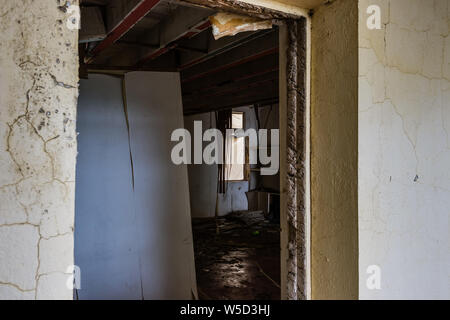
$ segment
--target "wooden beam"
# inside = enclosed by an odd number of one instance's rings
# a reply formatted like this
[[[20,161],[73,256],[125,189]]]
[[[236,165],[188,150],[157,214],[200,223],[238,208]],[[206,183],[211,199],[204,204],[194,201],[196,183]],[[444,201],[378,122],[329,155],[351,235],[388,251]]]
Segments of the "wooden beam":
[[[108,34],[106,38],[101,42],[89,53],[85,63],[91,63],[94,57],[112,45],[124,35],[152,9],[162,0],[141,0]]]

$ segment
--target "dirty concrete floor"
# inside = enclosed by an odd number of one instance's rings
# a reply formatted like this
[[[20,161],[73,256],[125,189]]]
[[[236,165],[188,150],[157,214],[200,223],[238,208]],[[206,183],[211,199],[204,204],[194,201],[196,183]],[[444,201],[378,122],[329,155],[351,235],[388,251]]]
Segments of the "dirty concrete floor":
[[[195,256],[199,298],[203,300],[280,300],[280,233],[279,224],[270,223],[260,212],[242,212],[232,214],[218,219],[219,234],[216,234],[216,226],[215,219],[193,219],[193,229]]]

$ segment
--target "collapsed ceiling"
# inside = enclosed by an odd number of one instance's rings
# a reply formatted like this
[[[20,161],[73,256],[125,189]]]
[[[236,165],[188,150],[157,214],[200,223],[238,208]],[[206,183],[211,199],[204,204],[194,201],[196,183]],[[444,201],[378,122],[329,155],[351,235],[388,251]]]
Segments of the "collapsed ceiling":
[[[277,27],[265,30],[243,32],[215,40],[212,31],[210,19],[217,11],[180,1],[168,0],[82,0],[81,4],[80,59],[82,72],[122,74],[129,71],[180,71],[185,115],[252,104],[269,104],[278,102],[278,34]]]

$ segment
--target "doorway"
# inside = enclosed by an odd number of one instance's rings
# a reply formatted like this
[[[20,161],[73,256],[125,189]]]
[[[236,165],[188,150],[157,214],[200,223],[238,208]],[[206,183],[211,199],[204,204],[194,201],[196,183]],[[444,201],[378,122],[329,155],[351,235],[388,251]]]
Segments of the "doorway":
[[[109,1],[101,6],[87,4],[84,8],[85,16],[101,18],[116,26],[100,35],[82,29],[80,39],[81,74],[85,79],[79,97],[100,93],[92,84],[94,79],[100,87],[110,80],[115,83],[106,87],[102,97],[115,95],[114,101],[106,102],[105,106],[116,104],[114,116],[104,117],[111,108],[95,110],[100,103],[89,104],[78,120],[103,134],[117,120],[122,134],[109,144],[118,150],[109,149],[111,159],[117,159],[116,153],[121,152],[121,167],[125,174],[121,177],[101,159],[105,153],[98,154],[97,162],[89,158],[91,149],[80,144],[77,183],[87,177],[84,188],[77,187],[76,230],[76,262],[89,280],[87,285],[96,287],[84,299],[102,297],[106,282],[119,291],[123,287],[131,288],[128,298],[137,299],[168,298],[273,299],[306,297],[307,232],[300,228],[307,228],[307,194],[305,175],[297,174],[305,169],[306,153],[306,52],[299,43],[306,45],[306,24],[303,18],[273,24],[271,28],[241,33],[215,40],[211,31],[210,17],[221,11],[255,15],[242,8],[221,8],[176,1],[142,1],[134,7],[114,8],[123,13],[131,11],[136,14],[148,9],[138,21],[131,23],[129,14],[122,20],[108,15]],[[176,177],[172,175],[173,164],[149,154],[170,154],[170,130],[161,129],[152,133],[144,128],[158,127],[172,117],[176,119],[168,128],[189,128],[194,120],[199,118],[203,121],[204,129],[216,127],[219,114],[225,111],[242,115],[242,129],[280,129],[280,169],[277,175],[261,178],[259,164],[251,166],[246,161],[241,167],[230,169],[235,175],[218,177],[218,167],[192,164]],[[125,192],[115,188],[99,202],[91,203],[95,193],[89,191],[91,178],[102,185],[123,187]],[[244,140],[234,144],[236,152],[247,157],[252,151]],[[174,296],[178,288],[170,284],[171,276],[185,284],[186,290]],[[126,233],[122,256],[117,255],[121,242],[116,237],[119,229]],[[195,249],[195,258],[181,254],[184,245]],[[112,204],[128,194],[128,203],[121,207]],[[157,292],[147,288],[157,286],[153,280],[157,278],[164,289]],[[143,188],[136,188],[142,176],[148,176]],[[268,17],[288,19],[281,14],[268,12]],[[178,203],[181,207],[153,205],[157,203]],[[165,185],[184,186],[176,193]],[[93,214],[93,206],[103,214],[102,220]],[[89,124],[95,112],[102,121]],[[168,272],[173,265],[184,266],[172,274]],[[110,228],[110,239],[104,235],[105,225]],[[162,80],[168,73],[177,75],[170,80]],[[94,250],[88,250],[88,243],[99,244]],[[117,38],[118,32],[128,25],[129,29]],[[206,288],[204,283],[216,283],[216,288]],[[106,172],[103,178],[98,176],[100,166]],[[128,252],[132,253],[132,259],[122,259]],[[88,131],[80,131],[80,137],[90,135]],[[218,192],[218,179],[225,187]],[[302,231],[303,237],[299,237],[291,231]],[[292,157],[298,152],[304,152],[302,157]],[[148,112],[157,105],[159,112]],[[157,224],[164,220],[162,232]],[[151,98],[164,92],[159,100]],[[172,218],[168,220],[165,212],[171,212]],[[208,274],[213,274],[214,281],[209,281]],[[152,74],[149,79],[139,73]],[[135,86],[145,88],[136,93]],[[181,109],[167,107],[179,104]],[[86,145],[93,141],[86,136]],[[155,184],[155,174],[161,178]],[[177,251],[181,257],[172,258]],[[125,298],[119,294],[111,298]],[[190,217],[195,218],[191,228]]]

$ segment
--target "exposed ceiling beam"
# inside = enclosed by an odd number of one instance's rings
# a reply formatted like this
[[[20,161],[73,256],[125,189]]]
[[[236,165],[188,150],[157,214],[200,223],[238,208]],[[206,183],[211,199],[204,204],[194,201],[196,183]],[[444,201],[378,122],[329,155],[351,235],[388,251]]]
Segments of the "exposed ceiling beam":
[[[245,88],[251,87],[252,85],[265,83],[267,81],[271,81],[278,80],[279,76],[278,68],[275,68],[255,74],[253,74],[243,77],[241,77],[232,81],[213,86],[202,88],[194,92],[190,93],[183,93],[183,101],[187,103],[197,100],[201,100],[207,97],[220,94],[226,92],[231,92],[241,90]]]
[[[148,62],[153,60],[165,53],[177,47],[176,41],[183,39],[191,38],[210,27],[210,24],[208,18],[215,12],[209,9],[201,8],[179,7],[165,20],[160,25],[159,30],[160,48],[156,50],[150,50],[143,54],[137,63],[137,65],[143,65]]]
[[[263,33],[262,36],[255,37],[249,41],[245,45],[241,45],[234,48],[212,58],[202,63],[197,64],[184,70],[181,75],[182,82],[185,83],[205,76],[209,74],[215,73],[246,63],[264,56],[269,55],[278,51],[278,33],[273,30],[270,32]]]
[[[244,90],[237,91],[232,94],[228,93],[204,99],[189,103],[184,103],[184,113],[187,114],[199,113],[224,109],[235,107],[261,103],[265,101],[274,101],[278,100],[279,94],[279,90],[278,81],[268,82],[263,85],[258,85],[252,88],[248,88]]]
[[[140,0],[136,6],[123,17],[111,30],[108,34],[106,38],[97,45],[88,55],[86,59],[86,63],[91,63],[94,57],[112,45],[117,41],[124,35],[137,23],[149,13],[161,0]]]
[[[211,32],[209,32],[205,35],[209,38],[206,39],[207,45],[206,53],[201,54],[192,52],[183,56],[180,65],[180,69],[183,70],[205,61],[234,48],[240,45],[242,45],[249,41],[255,37],[255,32],[243,32],[231,37],[225,37],[215,40]],[[205,39],[200,39],[200,37],[197,37],[191,40],[191,42],[205,42]]]
[[[183,98],[183,106],[186,111],[195,109],[218,108],[234,106],[243,106],[257,103],[261,101],[278,98],[279,85],[278,80],[267,80],[256,82],[248,85],[240,89],[236,89],[224,90],[223,92],[212,95],[206,96],[198,100],[192,101],[185,101]]]
[[[193,81],[182,83],[182,89],[184,94],[191,93],[201,90],[208,87],[217,86],[221,84],[236,81],[236,79],[244,78],[250,75],[256,75],[260,73],[264,73],[278,68],[278,61],[279,57],[277,52],[273,54],[261,57],[257,59],[247,62],[243,68],[243,65],[238,65],[226,70],[226,72],[215,73],[206,75]]]
[[[278,47],[274,47],[261,52],[257,52],[257,53],[250,56],[247,56],[239,60],[233,61],[226,64],[216,64],[217,67],[208,69],[206,69],[202,72],[183,79],[182,78],[182,83],[190,82],[203,77],[221,72],[231,68],[240,66],[249,62],[259,59],[259,58],[272,55],[278,52]]]

